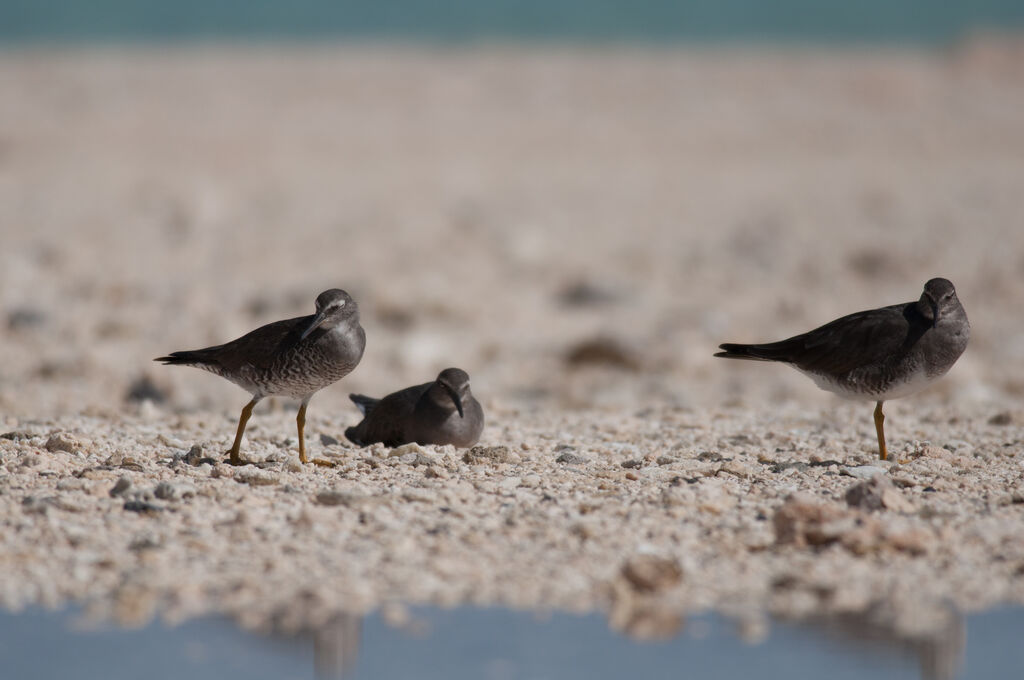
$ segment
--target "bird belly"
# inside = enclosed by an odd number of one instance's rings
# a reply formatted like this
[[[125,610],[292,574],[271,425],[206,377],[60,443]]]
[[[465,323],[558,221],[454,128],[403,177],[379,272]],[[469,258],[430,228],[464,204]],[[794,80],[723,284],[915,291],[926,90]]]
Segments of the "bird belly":
[[[882,401],[904,397],[924,389],[939,376],[929,376],[923,365],[899,379],[881,374],[863,375],[855,371],[840,377],[824,374],[814,373],[797,369],[812,379],[819,388],[836,394],[846,399]]]

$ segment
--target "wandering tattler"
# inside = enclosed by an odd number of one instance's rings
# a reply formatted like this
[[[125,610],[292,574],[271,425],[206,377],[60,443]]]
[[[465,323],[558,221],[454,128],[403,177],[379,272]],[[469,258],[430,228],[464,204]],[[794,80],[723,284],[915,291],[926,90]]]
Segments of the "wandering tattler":
[[[297,420],[300,462],[307,463],[304,442],[304,429],[306,408],[313,394],[350,373],[360,361],[365,347],[365,333],[359,322],[358,306],[348,293],[339,289],[331,289],[321,293],[316,300],[316,314],[270,323],[226,344],[190,351],[180,351],[155,359],[164,363],[194,366],[224,377],[252,394],[252,399],[242,410],[234,442],[230,450],[230,464],[242,465],[239,450],[245,427],[255,405],[266,396],[280,395],[301,399]]]
[[[412,442],[423,444],[450,444],[462,448],[473,446],[478,440],[484,425],[483,409],[471,393],[468,373],[458,368],[449,368],[442,371],[435,381],[406,388],[380,399],[354,394],[349,396],[365,416],[358,425],[346,429],[345,436],[362,447],[379,441],[390,447]]]
[[[970,324],[950,280],[935,278],[928,281],[919,300],[850,314],[808,332],[777,342],[762,344],[722,344],[716,357],[784,362],[809,376],[821,388],[846,398],[876,400],[874,415],[880,458],[887,459],[884,431],[883,402],[919,391],[946,373],[964,351],[969,341]]]

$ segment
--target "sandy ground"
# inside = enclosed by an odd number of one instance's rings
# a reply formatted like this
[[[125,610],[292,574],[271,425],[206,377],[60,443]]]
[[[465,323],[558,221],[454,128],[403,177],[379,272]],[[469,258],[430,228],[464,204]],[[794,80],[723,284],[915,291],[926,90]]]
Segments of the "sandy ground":
[[[85,603],[129,621],[227,611],[247,622],[314,626],[339,610],[358,612],[405,603],[501,603],[523,608],[607,611],[613,625],[638,634],[670,634],[686,611],[717,609],[740,617],[880,611],[901,632],[927,628],[945,604],[967,611],[1024,600],[1024,145],[1024,53],[1015,43],[978,41],[943,51],[743,51],[349,48],[33,51],[0,53],[0,430],[0,605]],[[875,467],[871,404],[841,401],[785,367],[714,360],[717,343],[784,338],[851,311],[915,299],[925,280],[938,274],[954,281],[973,325],[972,345],[947,377],[927,392],[887,405],[887,432],[899,462]],[[312,400],[307,428],[309,447],[336,467],[298,466],[292,402],[268,399],[252,418],[243,452],[263,465],[236,469],[219,464],[247,395],[214,375],[152,363],[158,354],[223,342],[267,321],[310,313],[319,290],[344,286],[360,303],[369,345],[359,368]],[[479,450],[358,448],[335,442],[358,417],[347,392],[378,394],[430,379],[449,364],[466,368],[489,419]]]

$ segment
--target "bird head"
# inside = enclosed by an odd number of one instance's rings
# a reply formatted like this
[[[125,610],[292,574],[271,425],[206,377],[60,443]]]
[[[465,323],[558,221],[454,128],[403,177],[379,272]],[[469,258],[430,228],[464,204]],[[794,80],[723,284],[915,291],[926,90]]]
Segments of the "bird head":
[[[457,368],[449,368],[442,371],[438,376],[435,382],[435,388],[440,388],[447,397],[451,400],[459,414],[460,417],[464,417],[463,405],[463,401],[471,396],[469,376],[465,371]]]
[[[358,307],[355,301],[346,291],[339,289],[330,289],[321,293],[316,300],[316,312],[312,320],[302,334],[301,339],[305,338],[318,328],[329,330],[347,321],[354,319],[358,322]]]

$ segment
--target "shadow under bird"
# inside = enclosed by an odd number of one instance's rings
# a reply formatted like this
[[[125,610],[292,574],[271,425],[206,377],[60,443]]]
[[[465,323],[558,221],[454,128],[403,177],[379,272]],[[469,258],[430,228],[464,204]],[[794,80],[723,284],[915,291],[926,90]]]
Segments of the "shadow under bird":
[[[971,327],[952,283],[944,278],[933,278],[925,284],[921,297],[916,301],[850,314],[808,332],[781,341],[762,344],[722,344],[716,357],[782,362],[792,366],[814,380],[818,387],[846,398],[876,401],[874,415],[880,459],[887,459],[882,406],[884,401],[909,395],[926,387],[949,370],[967,347]]]
[[[231,342],[198,350],[180,351],[155,359],[169,365],[187,365],[205,370],[225,378],[251,393],[253,398],[242,410],[233,444],[229,452],[231,464],[242,464],[239,451],[246,424],[256,404],[266,396],[286,396],[302,400],[296,419],[297,424],[300,462],[307,463],[304,441],[305,416],[308,403],[315,393],[339,380],[354,369],[362,357],[365,346],[365,333],[359,322],[358,306],[348,293],[340,289],[331,289],[321,293],[316,299],[316,312],[312,315],[274,322],[261,327]]]
[[[349,396],[365,417],[359,424],[346,430],[345,436],[356,445],[365,446],[379,442],[391,447],[407,443],[450,445],[461,448],[473,446],[478,440],[484,425],[483,409],[471,393],[469,375],[459,368],[448,368],[441,372],[435,381],[406,388],[380,399],[354,394]]]

